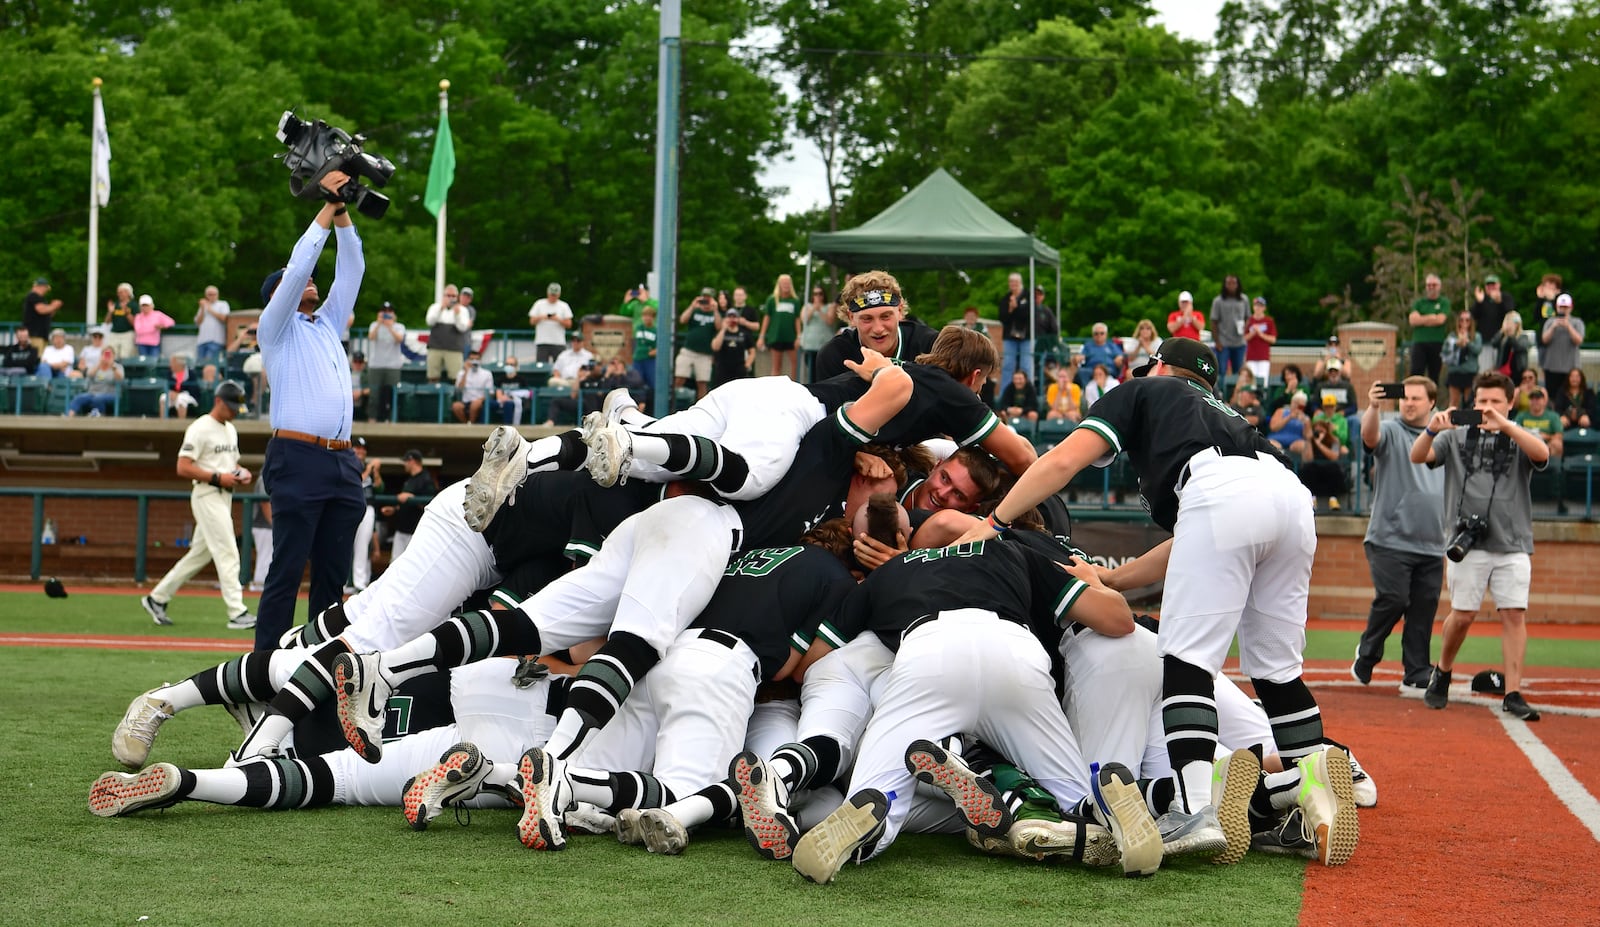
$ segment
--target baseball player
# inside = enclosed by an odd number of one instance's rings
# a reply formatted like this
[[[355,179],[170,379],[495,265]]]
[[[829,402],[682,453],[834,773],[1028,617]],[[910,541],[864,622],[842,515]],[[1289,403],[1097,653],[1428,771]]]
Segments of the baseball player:
[[[253,474],[238,465],[239,455],[237,432],[232,422],[239,412],[245,394],[238,382],[226,381],[218,387],[211,411],[187,427],[177,461],[177,475],[192,480],[191,509],[194,519],[194,529],[188,553],[176,563],[149,594],[141,598],[141,604],[157,625],[173,624],[165,609],[174,593],[208,563],[214,562],[228,616],[228,629],[253,629],[257,620],[244,605],[240,580],[239,558],[232,518],[233,489],[251,484]]]
[[[1219,728],[1213,682],[1237,633],[1242,671],[1251,677],[1284,759],[1300,764],[1306,783],[1300,800],[1324,864],[1339,865],[1350,859],[1359,836],[1350,765],[1344,750],[1327,749],[1318,705],[1301,678],[1309,581],[1316,538],[1309,495],[1280,454],[1240,416],[1214,396],[1218,365],[1210,349],[1192,338],[1169,338],[1133,378],[1101,399],[1079,427],[1024,474],[983,525],[964,535],[963,542],[996,537],[1015,517],[1061,489],[1086,466],[1110,464],[1118,453],[1128,453],[1152,519],[1175,536],[1152,552],[1152,563],[1165,563],[1166,584],[1159,641],[1163,662],[1163,725],[1179,788],[1174,813],[1201,815],[1210,826],[1218,813],[1210,803]]]

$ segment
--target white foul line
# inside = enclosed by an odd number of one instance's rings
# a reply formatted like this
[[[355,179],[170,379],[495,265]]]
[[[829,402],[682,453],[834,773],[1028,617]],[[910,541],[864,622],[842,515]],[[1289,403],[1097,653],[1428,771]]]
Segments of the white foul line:
[[[1520,748],[1549,786],[1552,792],[1590,832],[1596,841],[1600,843],[1600,803],[1568,770],[1554,754],[1532,731],[1527,724],[1497,709],[1495,713],[1510,739]]]

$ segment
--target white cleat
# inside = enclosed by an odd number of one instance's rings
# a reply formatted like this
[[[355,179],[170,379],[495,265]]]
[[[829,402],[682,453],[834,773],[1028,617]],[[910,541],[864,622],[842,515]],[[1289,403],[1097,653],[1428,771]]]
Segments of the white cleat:
[[[1249,802],[1260,780],[1261,765],[1255,754],[1248,750],[1240,749],[1218,760],[1214,765],[1211,793],[1211,804],[1216,810],[1219,825],[1226,839],[1226,847],[1212,858],[1212,862],[1224,865],[1236,864],[1247,852],[1252,841],[1249,813]]]
[[[795,846],[792,861],[794,868],[809,881],[820,884],[830,883],[846,862],[869,845],[883,833],[888,810],[888,800],[884,793],[875,789],[866,789],[852,795],[835,811],[805,834]]]
[[[614,827],[614,832],[619,843],[634,846],[644,845],[645,840],[642,828],[642,814],[638,809],[630,808],[624,808],[617,814]]]
[[[172,704],[154,697],[153,693],[160,690],[163,686],[140,695],[133,700],[113,733],[112,752],[115,759],[125,766],[136,770],[143,767],[153,746],[153,742],[161,725],[176,713]]]
[[[1011,814],[993,782],[977,776],[959,757],[930,740],[920,739],[909,744],[905,757],[905,765],[917,780],[938,787],[951,798],[967,825],[983,836],[1000,837],[1006,835],[1013,823]]]
[[[181,782],[179,769],[171,764],[159,763],[138,773],[106,772],[94,783],[88,796],[88,808],[95,815],[105,817],[123,816],[140,810],[163,808],[175,804],[181,799],[175,797]]]
[[[640,821],[644,844],[649,852],[661,855],[680,855],[688,844],[687,830],[672,814],[663,809],[647,809],[641,813]]]
[[[561,850],[567,845],[561,818],[571,803],[571,788],[566,779],[564,765],[540,748],[532,748],[524,753],[519,762],[519,774],[523,803],[523,812],[516,828],[520,841],[530,849]]]
[[[492,767],[474,744],[463,742],[448,748],[441,757],[439,763],[407,781],[403,789],[402,810],[412,828],[421,831],[448,806],[456,805],[474,798]]]
[[[1136,779],[1128,768],[1118,763],[1109,763],[1100,766],[1091,779],[1092,796],[1120,850],[1124,875],[1129,877],[1153,875],[1159,868],[1164,853],[1161,835],[1146,805]]]
[[[1352,752],[1346,751],[1352,771],[1352,783],[1354,800],[1358,808],[1368,808],[1375,807],[1378,801],[1378,789],[1375,782],[1367,771],[1361,766]]]
[[[383,736],[388,700],[394,689],[381,672],[379,655],[343,653],[335,661],[332,674],[337,702],[337,715],[341,731],[347,743],[368,763],[377,763],[381,759]]]
[[[500,426],[495,429],[483,445],[483,455],[481,465],[468,482],[463,503],[464,516],[469,527],[476,532],[482,532],[494,518],[495,514],[527,476],[526,441],[513,426]]]
[[[1352,857],[1359,839],[1359,824],[1353,789],[1351,765],[1344,750],[1337,747],[1330,747],[1300,759],[1301,781],[1297,802],[1304,814],[1305,828],[1314,841],[1318,859],[1326,866],[1342,865]]]
[[[626,481],[629,466],[632,460],[632,435],[622,426],[601,422],[591,431],[585,430],[584,442],[588,450],[586,467],[597,484],[607,488]]]
[[[605,397],[600,411],[601,419],[606,422],[615,425],[620,425],[623,414],[630,408],[637,409],[637,404],[627,387],[619,387],[607,393]]]
[[[729,778],[733,781],[740,806],[742,821],[747,839],[758,854],[769,860],[780,860],[789,858],[800,835],[797,824],[789,813],[780,794],[781,783],[766,763],[751,751],[743,751],[730,764]]]

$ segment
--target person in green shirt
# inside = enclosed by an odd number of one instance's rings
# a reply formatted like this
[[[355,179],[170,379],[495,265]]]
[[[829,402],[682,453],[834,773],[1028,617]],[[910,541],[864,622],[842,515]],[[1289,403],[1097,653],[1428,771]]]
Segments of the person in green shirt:
[[[642,310],[646,307],[658,312],[659,308],[658,300],[651,298],[647,287],[642,284],[635,288],[632,288],[625,292],[623,301],[617,313],[632,318],[637,322],[641,317]]]
[[[681,340],[674,362],[674,389],[683,387],[691,380],[696,381],[697,399],[705,397],[712,374],[713,351],[711,343],[717,332],[719,316],[715,302],[715,289],[703,288],[700,295],[679,314],[677,322],[681,330]]]
[[[1453,316],[1449,302],[1442,295],[1442,283],[1437,275],[1429,273],[1425,279],[1425,295],[1414,301],[1408,319],[1412,329],[1412,340],[1409,369],[1412,376],[1425,375],[1436,382],[1440,382],[1443,343]]]
[[[1515,415],[1513,420],[1522,428],[1540,437],[1547,445],[1553,458],[1562,456],[1564,424],[1560,416],[1549,408],[1548,396],[1542,388],[1536,387],[1527,393],[1528,405],[1527,411]]]
[[[656,359],[657,355],[656,307],[652,304],[644,304],[639,307],[640,315],[633,328],[633,346],[632,365],[652,390],[655,384]]]
[[[770,372],[774,375],[785,375],[797,380],[797,357],[794,352],[797,335],[797,320],[802,303],[796,292],[791,275],[782,274],[777,277],[773,293],[761,307],[762,320],[757,341],[758,350],[771,350]]]

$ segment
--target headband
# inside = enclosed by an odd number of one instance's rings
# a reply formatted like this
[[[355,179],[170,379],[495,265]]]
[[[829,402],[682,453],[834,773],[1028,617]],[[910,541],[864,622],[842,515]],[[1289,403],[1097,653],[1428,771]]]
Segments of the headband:
[[[874,289],[865,292],[846,301],[846,305],[851,313],[871,308],[900,306],[903,302],[900,295],[887,290],[879,290]]]

